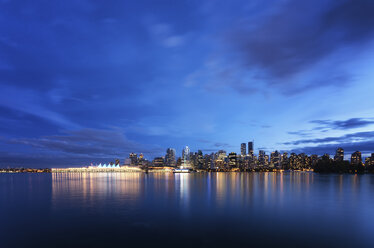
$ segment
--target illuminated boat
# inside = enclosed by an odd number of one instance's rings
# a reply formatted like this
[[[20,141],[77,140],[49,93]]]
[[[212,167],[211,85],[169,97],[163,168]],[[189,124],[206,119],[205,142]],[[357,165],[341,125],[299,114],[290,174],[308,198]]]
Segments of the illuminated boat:
[[[190,170],[189,169],[185,169],[181,168],[182,169],[175,169],[174,168],[173,173],[190,173]]]

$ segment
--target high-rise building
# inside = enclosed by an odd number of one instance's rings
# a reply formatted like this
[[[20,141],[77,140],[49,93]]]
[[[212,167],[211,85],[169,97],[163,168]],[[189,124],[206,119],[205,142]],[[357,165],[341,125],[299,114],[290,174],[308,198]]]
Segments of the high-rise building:
[[[253,154],[254,150],[253,148],[254,146],[254,142],[252,141],[253,142],[248,142],[248,154]]]
[[[265,162],[264,165],[267,166],[269,165],[269,155],[265,155],[264,158],[265,158]]]
[[[153,161],[153,166],[157,167],[161,167],[164,166],[164,157],[155,157]]]
[[[190,150],[188,146],[187,146],[183,149],[182,153],[182,157],[181,161],[182,165],[180,165],[184,168],[191,168],[190,154]]]
[[[265,151],[263,150],[259,150],[259,154],[258,159],[259,165],[265,165]]]
[[[241,155],[244,156],[246,155],[246,143],[241,143]]]
[[[190,150],[188,146],[185,146],[185,147],[182,152],[182,160],[189,161],[190,159]]]
[[[352,153],[351,158],[351,165],[358,165],[362,164],[362,160],[361,153],[360,151],[355,151],[357,152]]]
[[[230,152],[228,156],[229,162],[229,168],[234,168],[238,167],[237,154],[235,152],[231,152],[231,154]]]
[[[344,149],[342,148],[338,148],[336,151],[336,153],[334,157],[334,161],[343,161],[344,159]]]
[[[131,165],[133,166],[136,166],[138,163],[138,158],[136,153],[131,153],[130,152],[129,157],[131,161]]]
[[[196,158],[197,162],[197,167],[198,169],[202,169],[204,166],[204,158],[203,154],[201,150],[198,150]]]
[[[280,167],[281,158],[281,154],[276,150],[277,151],[272,152],[270,157],[270,161],[273,166],[276,167]]]
[[[167,166],[171,166],[172,167],[176,166],[176,150],[173,148],[168,148],[166,151],[165,161],[165,165]]]

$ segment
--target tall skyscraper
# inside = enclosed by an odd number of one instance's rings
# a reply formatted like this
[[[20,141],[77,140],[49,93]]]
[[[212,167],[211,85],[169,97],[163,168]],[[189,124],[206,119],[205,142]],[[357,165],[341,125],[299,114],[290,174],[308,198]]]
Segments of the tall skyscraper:
[[[342,148],[338,148],[336,151],[336,153],[334,157],[334,161],[343,161],[344,159],[344,149]]]
[[[270,156],[270,160],[271,164],[275,166],[276,167],[280,167],[281,155],[277,150],[273,152],[272,152]]]
[[[229,167],[232,168],[236,168],[238,166],[237,155],[235,152],[231,152],[228,157],[229,159]]]
[[[190,161],[190,150],[188,146],[185,146],[185,147],[182,152],[182,160],[189,161]]]
[[[260,165],[265,165],[265,159],[266,161],[265,155],[266,157],[265,152],[264,150],[259,150],[259,152],[258,161]]]
[[[133,166],[136,166],[138,163],[138,158],[136,153],[131,153],[130,152],[129,157],[131,161],[131,165]]]
[[[241,155],[244,156],[246,155],[246,143],[241,143]]]
[[[351,158],[351,165],[360,165],[362,162],[361,152],[359,151],[355,151],[357,152],[352,153]]]
[[[182,153],[181,166],[184,168],[191,168],[190,155],[190,150],[188,146],[187,146],[183,149]]]
[[[253,154],[254,148],[253,150],[254,144],[254,142],[248,142],[248,154]]]
[[[168,166],[174,167],[176,164],[176,150],[173,148],[168,148],[166,152],[165,161],[165,165]]]

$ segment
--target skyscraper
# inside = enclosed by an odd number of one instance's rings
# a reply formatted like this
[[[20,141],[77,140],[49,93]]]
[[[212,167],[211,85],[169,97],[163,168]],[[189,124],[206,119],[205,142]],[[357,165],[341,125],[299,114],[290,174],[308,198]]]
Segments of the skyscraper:
[[[246,155],[246,143],[241,143],[241,155],[244,156]]]
[[[357,152],[352,153],[351,158],[351,165],[360,165],[362,162],[361,152],[359,151],[355,151]]]
[[[248,154],[253,154],[254,148],[253,150],[254,144],[253,146],[254,142],[248,142]]]
[[[229,159],[229,168],[236,168],[238,166],[237,159],[237,154],[235,152],[231,152],[228,157]]]
[[[277,150],[273,152],[272,151],[270,158],[270,160],[271,164],[275,166],[276,167],[280,167],[281,155]]]
[[[183,149],[182,153],[181,166],[184,168],[191,168],[190,155],[190,150],[188,146],[187,146]]]
[[[138,158],[136,153],[131,153],[130,152],[129,157],[131,161],[131,165],[133,166],[136,166],[138,163]]]
[[[265,155],[266,157],[265,152],[264,150],[259,150],[259,152],[258,161],[260,165],[265,165],[265,159],[266,161]]]
[[[173,148],[168,148],[166,152],[165,161],[165,165],[168,166],[174,167],[176,164],[176,150]]]
[[[190,150],[188,146],[185,146],[185,147],[182,152],[182,160],[189,161],[190,161]]]
[[[343,161],[344,159],[344,149],[342,148],[338,148],[336,151],[336,153],[334,157],[334,161]]]

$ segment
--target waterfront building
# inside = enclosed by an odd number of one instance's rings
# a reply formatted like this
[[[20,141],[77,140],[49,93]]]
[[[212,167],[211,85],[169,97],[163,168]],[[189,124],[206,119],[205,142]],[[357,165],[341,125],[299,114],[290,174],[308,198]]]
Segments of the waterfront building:
[[[360,151],[355,151],[357,152],[352,153],[351,158],[351,165],[360,165],[362,164],[362,160],[361,153]]]
[[[185,147],[182,152],[182,160],[187,161],[191,160],[190,159],[190,150],[188,146],[185,146]]]
[[[264,158],[265,158],[265,162],[264,165],[267,166],[269,165],[269,155],[265,155]]]
[[[370,166],[374,166],[374,153],[371,153],[370,160]]]
[[[275,167],[280,167],[281,163],[281,155],[277,150],[273,152],[272,151],[270,158],[271,165]]]
[[[165,165],[164,162],[164,157],[155,157],[152,163],[154,167],[163,167]]]
[[[235,152],[231,152],[231,154],[230,152],[228,156],[229,162],[229,168],[234,168],[238,167],[237,154]]]
[[[259,152],[258,161],[260,166],[264,166],[265,164],[265,151],[263,150],[259,150]]]
[[[204,169],[213,169],[214,167],[214,160],[213,162],[214,153],[210,153],[212,154],[205,154],[204,157]]]
[[[203,152],[200,150],[199,149],[196,155],[196,168],[198,169],[202,169],[204,166],[204,159]]]
[[[182,154],[181,163],[181,167],[185,168],[189,168],[193,167],[191,165],[190,155],[191,157],[190,152],[190,148],[187,146],[183,149]]]
[[[334,157],[334,161],[343,161],[344,159],[344,149],[342,148],[338,148],[336,151],[336,153]]]
[[[248,142],[248,154],[253,154],[254,150],[254,142],[252,141],[253,142]]]
[[[174,167],[176,166],[176,150],[173,148],[168,148],[166,151],[165,161],[165,165],[167,166]]]
[[[246,143],[241,143],[241,156],[245,156],[246,154]]]
[[[136,153],[131,153],[130,152],[129,157],[131,161],[131,166],[135,166],[138,165],[138,158]]]

